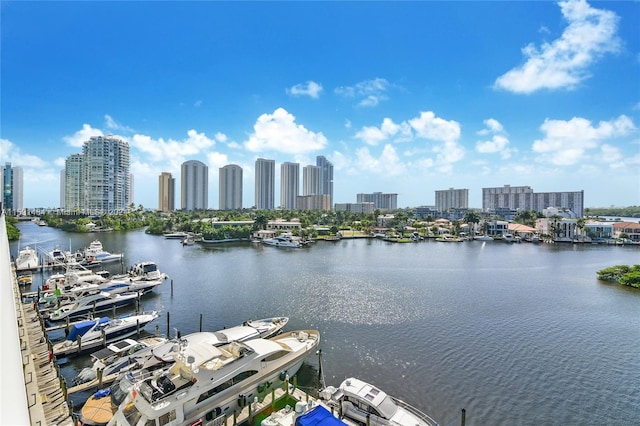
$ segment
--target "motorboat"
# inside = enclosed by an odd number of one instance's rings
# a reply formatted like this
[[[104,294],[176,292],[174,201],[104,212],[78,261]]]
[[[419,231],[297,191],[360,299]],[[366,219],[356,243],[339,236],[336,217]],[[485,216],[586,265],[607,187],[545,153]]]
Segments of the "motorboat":
[[[168,339],[160,336],[151,336],[137,340],[126,338],[109,344],[105,347],[89,355],[93,362],[92,366],[83,368],[72,381],[75,386],[96,379],[98,370],[103,371],[103,377],[114,373],[106,371],[113,363],[121,363],[121,359],[125,359],[134,354],[155,346],[166,343]]]
[[[448,234],[444,234],[437,238],[436,237],[436,241],[443,242],[463,242],[463,238],[456,236]]]
[[[379,426],[434,426],[438,423],[427,415],[416,408],[400,400],[389,395],[373,385],[356,378],[346,378],[337,389],[332,386],[325,387],[319,394],[321,400],[330,407],[340,413],[340,418],[359,424],[369,424]]]
[[[278,247],[293,248],[297,248],[301,247],[300,242],[293,237],[290,233],[286,233],[279,235],[272,238],[267,238],[262,240],[263,243],[267,245]]]
[[[17,279],[18,285],[23,286],[30,286],[33,282],[33,276],[31,272],[26,272],[28,273],[23,273],[17,277]]]
[[[84,297],[75,301],[75,302],[63,305],[49,313],[48,318],[51,321],[61,321],[67,318],[72,319],[77,319],[92,313],[101,312],[135,303],[139,295],[133,292],[127,292],[112,294],[104,292]]]
[[[53,345],[53,351],[54,355],[61,353],[80,353],[78,339],[80,339],[83,345],[89,345],[95,341],[108,343],[134,335],[141,329],[159,316],[157,310],[136,315],[129,315],[116,318],[100,317],[96,319],[83,321],[73,324],[66,338],[62,341]]]
[[[159,280],[164,280],[168,279],[168,275],[165,273],[161,273],[158,268],[156,263],[151,261],[145,261],[136,264],[130,268],[127,274],[119,275],[112,277],[116,280],[123,279],[129,279],[146,281]]]
[[[167,233],[163,234],[166,239],[178,239],[182,240],[183,238],[187,237],[188,234],[185,232],[177,231],[179,232]]]
[[[16,271],[25,271],[37,269],[40,267],[39,257],[38,256],[37,251],[29,246],[24,247],[26,248],[20,250],[17,258],[15,261]]]
[[[138,426],[153,424],[191,425],[206,424],[218,424],[249,402],[270,392],[298,371],[307,355],[315,351],[320,342],[320,333],[315,330],[302,330],[281,334],[270,339],[253,339],[243,342],[234,341],[220,346],[212,346],[208,344],[185,346],[175,357],[175,361],[170,367],[153,371],[136,382],[107,425]]]
[[[262,426],[316,426],[320,425],[325,426],[361,426],[350,422],[346,419],[341,420],[336,413],[332,413],[321,401],[311,399],[306,402],[302,401],[296,402],[295,409],[288,405],[280,410],[273,412],[267,417],[262,420],[260,424]]]
[[[47,265],[59,266],[63,266],[71,264],[76,264],[77,260],[76,256],[69,251],[63,250],[60,246],[56,246],[53,250],[47,252],[45,259]]]
[[[198,345],[205,345],[218,346],[234,341],[244,341],[256,338],[270,338],[281,332],[288,321],[288,317],[275,317],[258,320],[249,320],[240,325],[213,332],[199,332],[190,334],[186,336],[171,340],[163,344],[153,346],[135,353],[104,368],[104,375],[110,375],[125,370],[130,370],[138,368],[153,369],[161,367],[174,361],[176,355],[183,346]]]
[[[105,263],[117,261],[121,261],[123,254],[114,254],[104,250],[102,244],[99,240],[93,240],[90,244],[84,251],[84,256],[86,260],[90,260],[97,261],[101,263]]]
[[[110,387],[108,392],[104,392],[92,395],[87,401],[81,413],[83,424],[106,424],[112,416],[105,414],[106,407],[117,408],[128,394],[132,387],[139,378],[148,375],[150,371],[167,366],[174,362],[175,358],[185,347],[201,345],[220,346],[227,344],[233,341],[243,341],[255,338],[268,338],[280,333],[288,321],[288,317],[274,317],[247,321],[240,325],[213,332],[202,332],[190,334],[182,338],[178,338],[146,347],[131,353],[131,349],[111,362],[102,367],[103,378],[115,374],[120,373],[118,377]],[[85,369],[81,380],[85,381],[90,380],[96,375],[94,362],[94,369]],[[100,400],[106,396],[110,396],[110,402]],[[96,405],[101,409],[95,410]],[[144,370],[139,370],[144,365]]]
[[[476,236],[474,239],[474,240],[479,241],[492,241],[494,240],[493,237],[490,236],[485,234],[485,235],[480,236]]]

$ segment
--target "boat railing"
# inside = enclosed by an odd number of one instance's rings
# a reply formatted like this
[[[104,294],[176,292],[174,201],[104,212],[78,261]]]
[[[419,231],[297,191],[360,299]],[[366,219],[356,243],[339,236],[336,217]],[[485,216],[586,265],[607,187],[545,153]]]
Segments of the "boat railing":
[[[422,420],[428,424],[428,425],[435,426],[437,425],[437,422],[428,415],[411,405],[401,400],[396,398],[392,398],[395,403],[400,407],[401,407]]]

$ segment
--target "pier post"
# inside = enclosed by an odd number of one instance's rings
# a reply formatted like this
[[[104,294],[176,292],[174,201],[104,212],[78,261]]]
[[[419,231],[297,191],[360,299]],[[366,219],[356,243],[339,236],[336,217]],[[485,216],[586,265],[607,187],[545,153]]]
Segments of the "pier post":
[[[98,368],[96,372],[97,373],[98,385],[98,389],[102,389],[103,381],[103,368]]]
[[[115,303],[112,307],[112,318],[115,318],[116,316],[116,308]]]
[[[173,296],[173,279],[171,279],[171,287],[170,285],[171,291],[171,296]]]
[[[465,426],[466,418],[466,410],[463,408],[461,411],[461,426]]]
[[[155,326],[155,336],[157,337],[159,334],[159,326],[157,323]]]
[[[203,315],[201,312],[200,316],[199,327],[199,331],[202,332],[203,319]]]
[[[167,312],[167,338],[170,339],[170,312]]]
[[[92,313],[93,311],[93,316],[95,319],[96,305],[96,301],[94,300],[92,304],[93,306]]]
[[[101,331],[102,342],[103,346],[107,347],[106,332],[103,328]]]
[[[67,391],[66,380],[63,378],[64,379],[60,380],[64,399],[67,400],[68,395]]]
[[[140,321],[138,318],[136,321],[136,326],[137,336],[140,337]]]
[[[81,352],[82,342],[82,338],[79,334],[77,337],[78,348],[78,352]]]

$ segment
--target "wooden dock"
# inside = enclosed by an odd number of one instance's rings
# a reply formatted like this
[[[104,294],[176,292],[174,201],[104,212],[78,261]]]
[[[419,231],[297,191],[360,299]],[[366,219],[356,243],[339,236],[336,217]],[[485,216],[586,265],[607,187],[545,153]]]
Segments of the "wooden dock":
[[[23,363],[30,416],[33,424],[42,424],[73,425],[70,408],[67,402],[66,385],[53,355],[52,347],[46,336],[44,322],[34,307],[32,303],[23,303],[14,268],[14,290],[16,302],[18,309],[18,326]]]

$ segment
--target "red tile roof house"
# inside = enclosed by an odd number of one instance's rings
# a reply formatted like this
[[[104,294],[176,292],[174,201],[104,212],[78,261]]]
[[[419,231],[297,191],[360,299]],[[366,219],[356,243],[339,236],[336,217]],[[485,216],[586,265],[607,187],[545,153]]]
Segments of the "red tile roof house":
[[[620,235],[623,233],[627,234],[627,238],[629,238],[632,242],[640,244],[640,223],[632,222],[620,222],[613,224],[613,238],[620,238]]]

